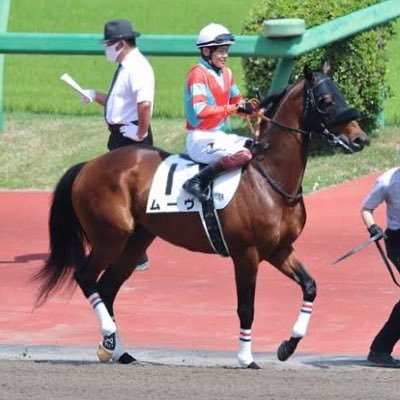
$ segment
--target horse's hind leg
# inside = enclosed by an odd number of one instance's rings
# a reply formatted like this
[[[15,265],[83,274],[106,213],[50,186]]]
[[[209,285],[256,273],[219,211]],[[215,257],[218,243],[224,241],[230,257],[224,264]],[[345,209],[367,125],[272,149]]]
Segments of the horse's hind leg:
[[[74,276],[83,293],[91,305],[98,319],[103,340],[99,345],[97,354],[101,362],[106,362],[110,360],[115,349],[116,335],[117,328],[112,316],[103,301],[97,282],[101,273],[107,269],[116,259],[123,252],[133,227],[133,223],[132,218],[116,219],[114,222],[108,213],[102,214],[109,217],[109,221],[106,225],[105,219],[96,218],[88,213],[84,214],[87,218],[84,222],[83,226],[91,244],[91,252],[84,264],[76,270]],[[91,219],[89,220],[87,215],[91,215]]]
[[[101,277],[97,285],[99,293],[113,321],[115,322],[114,311],[113,307],[115,299],[123,283],[130,277],[136,266],[139,259],[154,239],[154,235],[144,229],[140,226],[136,226],[134,233],[129,238],[123,251]],[[127,364],[135,361],[135,358],[125,351],[122,345],[121,337],[117,329],[115,335],[115,346],[112,353],[112,359],[123,364]],[[106,346],[107,336],[103,340],[102,347]]]
[[[109,361],[115,348],[116,334],[117,329],[116,324],[103,301],[99,291],[97,280],[100,274],[117,256],[122,250],[127,240],[127,235],[124,237],[115,235],[112,241],[110,237],[108,243],[98,243],[93,247],[92,251],[85,261],[83,265],[76,271],[74,276],[83,293],[91,305],[98,319],[100,326],[100,331],[104,341],[99,345],[97,354],[101,362],[105,362]]]
[[[270,261],[276,268],[299,284],[303,293],[303,300],[299,315],[292,329],[292,333],[290,339],[282,342],[277,351],[277,356],[280,361],[285,361],[293,354],[300,340],[305,336],[312,312],[313,308],[313,303],[316,297],[316,284],[313,278],[309,274],[301,263],[294,254],[293,249],[290,249],[289,255],[286,257],[282,254]]]
[[[238,353],[238,361],[240,366],[252,369],[257,369],[261,368],[255,362],[252,355],[251,346],[251,331],[254,318],[254,305],[255,293],[259,259],[255,251],[248,250],[247,252],[242,253],[240,257],[233,257],[235,269],[235,277],[237,293],[237,311],[240,322],[239,344]]]

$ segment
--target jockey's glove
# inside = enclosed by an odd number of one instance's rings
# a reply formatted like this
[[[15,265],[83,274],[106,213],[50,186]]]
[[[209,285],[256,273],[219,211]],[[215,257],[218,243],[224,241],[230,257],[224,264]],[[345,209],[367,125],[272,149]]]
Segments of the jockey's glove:
[[[372,237],[376,235],[378,235],[378,237],[383,237],[384,235],[384,233],[382,229],[379,225],[375,224],[372,224],[372,225],[368,227],[368,232],[370,233],[370,237]]]
[[[80,94],[81,102],[86,105],[91,103],[95,101],[96,95],[96,91],[93,89],[84,89],[82,94],[81,92]]]
[[[254,113],[254,108],[251,102],[242,102],[237,105],[237,112],[240,113],[244,114],[251,115]]]

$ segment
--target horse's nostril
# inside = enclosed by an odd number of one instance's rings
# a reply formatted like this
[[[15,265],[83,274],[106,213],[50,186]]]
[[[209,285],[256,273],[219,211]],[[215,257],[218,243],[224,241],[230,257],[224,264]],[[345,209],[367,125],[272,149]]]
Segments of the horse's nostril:
[[[365,144],[365,140],[363,138],[359,137],[358,137],[353,140],[353,145],[358,148],[362,149],[363,148]]]

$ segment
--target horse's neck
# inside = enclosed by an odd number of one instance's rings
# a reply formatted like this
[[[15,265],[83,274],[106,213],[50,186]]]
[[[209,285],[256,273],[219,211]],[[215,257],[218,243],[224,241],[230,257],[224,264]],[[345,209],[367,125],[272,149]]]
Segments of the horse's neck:
[[[283,190],[288,193],[296,193],[301,187],[306,165],[308,153],[308,140],[304,134],[294,131],[284,129],[272,123],[268,123],[264,136],[269,145],[264,162],[264,166],[279,183]],[[302,122],[304,102],[303,97],[303,84],[298,82],[290,91],[286,97],[279,106],[272,119],[288,127],[298,129],[302,129]]]

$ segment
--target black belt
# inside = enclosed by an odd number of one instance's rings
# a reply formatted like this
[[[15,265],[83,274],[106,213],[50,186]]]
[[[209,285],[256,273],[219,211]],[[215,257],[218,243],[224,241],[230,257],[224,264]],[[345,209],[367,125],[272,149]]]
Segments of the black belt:
[[[128,124],[108,124],[108,129],[110,132],[111,133],[120,133],[120,129],[123,125],[124,126]],[[133,121],[129,123],[132,123],[137,126],[138,125],[138,121]]]

